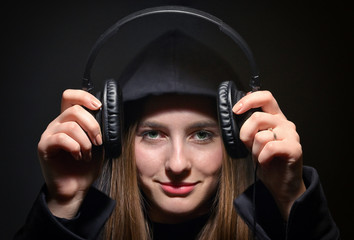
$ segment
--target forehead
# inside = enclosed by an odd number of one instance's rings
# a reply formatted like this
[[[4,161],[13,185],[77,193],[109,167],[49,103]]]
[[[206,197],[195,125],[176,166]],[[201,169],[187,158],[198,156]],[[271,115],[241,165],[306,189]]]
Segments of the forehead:
[[[169,94],[165,94],[167,95],[153,96],[147,98],[143,105],[142,110],[142,118],[145,118],[156,115],[160,115],[164,113],[181,112],[191,112],[200,114],[217,120],[216,109],[216,103],[215,99],[206,96],[198,95],[185,95]]]

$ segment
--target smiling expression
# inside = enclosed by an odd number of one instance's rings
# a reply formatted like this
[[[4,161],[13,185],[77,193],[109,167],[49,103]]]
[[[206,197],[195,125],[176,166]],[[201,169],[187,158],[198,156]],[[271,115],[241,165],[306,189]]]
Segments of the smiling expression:
[[[222,145],[215,109],[215,103],[211,98],[198,96],[166,95],[162,96],[149,98],[144,105],[143,114],[138,126],[135,138],[135,154],[140,186],[145,195],[150,206],[148,210],[150,218],[155,222],[175,223],[196,217],[209,211],[211,200],[217,189],[223,156]]]

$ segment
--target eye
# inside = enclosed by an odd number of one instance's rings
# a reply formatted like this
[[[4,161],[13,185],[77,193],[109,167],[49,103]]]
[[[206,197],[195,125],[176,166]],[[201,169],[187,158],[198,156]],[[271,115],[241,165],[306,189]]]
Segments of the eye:
[[[194,133],[192,137],[193,139],[194,140],[200,142],[207,142],[212,141],[214,134],[210,132],[205,130],[200,130],[202,131],[198,131]]]
[[[158,131],[154,130],[150,130],[148,131],[147,131],[142,134],[143,138],[148,139],[157,139],[162,136],[160,134]]]

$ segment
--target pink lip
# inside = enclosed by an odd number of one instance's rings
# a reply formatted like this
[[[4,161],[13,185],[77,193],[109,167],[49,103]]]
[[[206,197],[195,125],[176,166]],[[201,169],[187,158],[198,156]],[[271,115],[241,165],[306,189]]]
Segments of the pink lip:
[[[167,195],[174,196],[185,196],[191,193],[194,189],[198,182],[194,183],[185,183],[183,182],[179,183],[163,182],[159,182],[162,189]]]

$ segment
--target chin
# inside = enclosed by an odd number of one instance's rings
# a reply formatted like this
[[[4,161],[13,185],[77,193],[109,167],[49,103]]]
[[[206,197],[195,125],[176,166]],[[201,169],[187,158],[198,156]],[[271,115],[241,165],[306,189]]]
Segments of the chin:
[[[160,208],[164,210],[165,212],[169,212],[177,214],[186,214],[191,212],[197,208],[199,204],[190,200],[190,199],[178,197],[167,197],[169,198],[165,200],[159,204]]]
[[[153,210],[151,211],[152,215],[151,217],[153,221],[168,223],[176,223],[184,221],[195,218],[206,213],[210,210],[210,206],[207,207],[206,204],[200,201],[195,201],[197,200],[192,198],[186,197],[171,197],[165,196],[162,201],[154,202],[156,206],[152,206]]]

